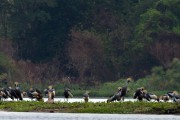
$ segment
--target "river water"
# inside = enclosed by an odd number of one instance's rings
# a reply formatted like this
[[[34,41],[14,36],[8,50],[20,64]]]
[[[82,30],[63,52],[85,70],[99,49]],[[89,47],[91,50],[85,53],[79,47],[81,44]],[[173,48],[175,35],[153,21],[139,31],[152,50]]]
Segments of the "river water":
[[[68,103],[77,102],[84,102],[84,99],[82,98],[69,98],[68,100],[61,97],[57,97],[53,99],[55,100],[53,101],[58,102],[70,102]],[[93,98],[89,99],[89,102],[106,102],[107,100],[107,98]],[[23,98],[24,101],[32,101],[31,99],[27,98]],[[3,100],[5,101],[13,101],[9,98],[7,99]],[[133,101],[133,99],[127,99],[124,101]],[[44,100],[45,103],[48,99],[49,98],[43,98]],[[34,101],[36,100],[32,100]]]
[[[84,102],[84,99],[82,98],[69,98],[67,102],[67,99],[62,98],[58,97],[56,98],[54,98],[54,102],[66,102],[70,103],[77,102]],[[107,102],[107,99],[109,98],[91,98],[90,97],[89,102],[95,102],[93,103],[100,102]],[[125,98],[124,102],[130,101],[133,102],[137,101],[137,99],[129,98]],[[31,99],[27,98],[23,98],[24,101],[32,101]],[[4,101],[13,101],[9,98]],[[48,99],[46,98],[44,98],[44,102],[47,102]],[[149,102],[158,102],[153,100],[151,101]],[[172,102],[172,100],[167,101],[170,102]],[[118,102],[120,101],[115,101]],[[34,101],[36,100],[32,100]]]
[[[1,111],[0,114],[0,120],[180,120],[180,115],[156,115],[138,114],[99,114],[77,113],[43,113],[25,112],[5,112]]]
[[[84,102],[84,99],[82,98],[69,98],[68,101],[66,99],[59,97],[58,97],[53,100],[56,102],[70,102],[68,103],[77,102]],[[90,97],[89,102],[95,102],[93,103],[98,102],[106,102],[108,98],[91,98]],[[124,102],[125,100],[125,102],[128,101],[132,101],[130,102],[138,101],[136,99],[130,98],[125,98]],[[23,98],[24,101],[31,101],[31,99],[27,98]],[[13,101],[9,98],[4,101]],[[44,102],[48,101],[47,100],[47,98],[44,98]],[[171,102],[170,100],[169,102]],[[153,103],[153,100],[152,101]]]

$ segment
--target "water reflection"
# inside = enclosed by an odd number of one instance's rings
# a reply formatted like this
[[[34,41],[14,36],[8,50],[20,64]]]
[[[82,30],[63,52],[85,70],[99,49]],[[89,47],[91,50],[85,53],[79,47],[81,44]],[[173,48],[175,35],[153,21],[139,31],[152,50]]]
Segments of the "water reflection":
[[[154,115],[136,114],[92,114],[70,113],[42,113],[24,112],[0,112],[0,120],[135,120],[133,119],[140,120],[175,120],[180,120],[180,116],[178,115]]]

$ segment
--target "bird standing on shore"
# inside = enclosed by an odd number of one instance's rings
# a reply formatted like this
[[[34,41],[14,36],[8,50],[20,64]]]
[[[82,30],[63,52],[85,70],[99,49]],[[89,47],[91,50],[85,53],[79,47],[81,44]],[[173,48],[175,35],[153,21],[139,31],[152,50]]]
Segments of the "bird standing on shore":
[[[41,92],[39,92],[41,91],[35,88],[30,88],[26,93],[27,95],[31,100],[36,99],[38,101],[43,101],[43,96]]]
[[[117,101],[115,100],[120,101],[120,100],[124,101],[124,98],[128,91],[128,84],[132,81],[132,77],[131,79],[130,77],[126,79],[126,85],[123,87],[118,87],[118,89],[117,93],[112,96],[109,98],[108,98],[107,102]]]
[[[70,89],[69,88],[65,88],[64,92],[64,96],[66,100],[67,102],[68,100],[68,98],[72,98],[73,96]]]
[[[54,103],[55,93],[55,88],[54,90],[53,86],[48,86],[48,88],[44,90],[46,96],[47,94],[48,96],[48,102],[50,103]]]
[[[170,97],[167,95],[169,94],[165,94],[161,96],[160,95],[159,100],[164,100],[162,101],[166,102],[170,100]]]
[[[9,88],[10,93],[11,95],[11,99],[15,100],[14,99],[14,98],[18,100],[23,100],[23,96],[21,90],[19,86],[19,84],[20,83],[16,82],[14,83],[15,87],[14,89],[10,87]]]
[[[153,100],[152,99],[156,101],[159,101],[159,98],[157,97],[158,96],[152,93],[148,93],[145,89],[143,92],[143,98],[144,98],[149,101]]]
[[[121,100],[121,96],[120,98],[122,87],[118,87],[118,89],[117,93],[116,93],[108,98],[107,100],[107,104],[109,102],[117,101],[115,100],[120,101]]]
[[[168,92],[168,95],[171,96],[172,101],[178,103],[180,103],[180,96],[177,91],[172,91],[174,92]]]
[[[1,88],[0,91],[0,100],[3,100],[4,98],[4,100],[9,98],[10,97],[13,101],[14,98],[12,96],[9,88]]]
[[[83,98],[85,102],[88,102],[89,100],[89,91],[87,91],[83,94]]]
[[[140,87],[142,88],[137,88],[137,89],[134,94],[133,98],[135,99],[139,99],[137,100],[141,101],[143,100],[143,93],[144,87]]]
[[[132,80],[132,78],[131,77],[127,78],[126,83],[126,84],[123,88],[122,86],[120,97],[122,100],[123,102],[124,100],[124,98],[128,91],[128,85]]]

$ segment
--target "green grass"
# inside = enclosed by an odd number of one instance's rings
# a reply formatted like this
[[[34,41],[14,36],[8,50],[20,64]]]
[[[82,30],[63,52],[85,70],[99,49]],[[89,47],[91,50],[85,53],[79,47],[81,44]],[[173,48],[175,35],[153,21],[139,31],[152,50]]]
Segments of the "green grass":
[[[74,84],[70,85],[62,84],[55,84],[54,87],[56,91],[56,96],[63,96],[64,88],[68,87],[69,88],[70,88],[74,97],[82,97],[86,90],[90,92],[90,94],[89,92],[90,97],[106,97],[106,98],[110,96],[111,95],[115,94],[117,92],[117,88],[125,86],[126,79],[121,79],[115,82],[109,82],[103,83],[99,86],[90,86],[87,88],[82,88],[84,87],[80,84]],[[170,91],[177,90],[175,91],[180,91],[180,89],[179,88],[173,89],[168,89],[160,90],[151,88],[150,83],[149,84],[148,79],[144,78],[145,79],[141,79],[136,82],[130,82],[128,86],[129,91],[126,96],[126,97],[130,97],[132,98],[134,93],[136,89],[143,86],[148,92],[153,93],[159,96],[165,94]],[[43,86],[49,86],[47,85],[37,85],[35,86],[41,90],[42,92],[45,87]],[[30,85],[25,84],[21,84],[21,88],[22,86],[23,90],[25,90],[30,89],[26,87]]]
[[[52,103],[39,102],[31,101],[11,102],[7,101],[8,102],[5,101],[1,102],[0,103],[0,110],[8,111],[23,112],[56,112],[75,113],[109,113],[114,114],[112,113],[123,114],[138,114],[136,113],[143,114],[180,114],[180,104],[170,103],[166,103],[160,102],[162,103],[152,102],[126,102],[102,103],[81,103],[77,102],[71,103],[62,102]]]

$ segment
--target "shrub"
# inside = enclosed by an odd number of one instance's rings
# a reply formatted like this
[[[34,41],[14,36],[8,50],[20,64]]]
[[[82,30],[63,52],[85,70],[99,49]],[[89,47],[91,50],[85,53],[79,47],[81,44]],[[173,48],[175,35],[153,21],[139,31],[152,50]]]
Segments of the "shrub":
[[[163,91],[167,90],[165,91],[175,90],[179,91],[180,89],[180,80],[179,82],[180,76],[180,72],[179,74],[180,68],[180,60],[179,60],[176,58],[175,58],[170,65],[170,67],[166,70],[164,70],[161,66],[157,67],[154,67],[152,70],[152,74],[150,76],[146,77],[148,83],[145,86],[152,90],[158,90],[156,91],[160,90],[162,91],[165,90]],[[139,83],[141,81],[140,79]]]

